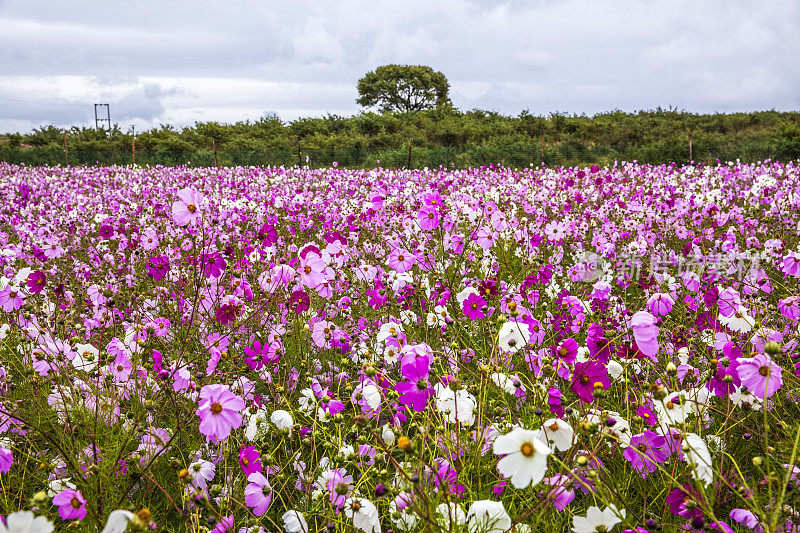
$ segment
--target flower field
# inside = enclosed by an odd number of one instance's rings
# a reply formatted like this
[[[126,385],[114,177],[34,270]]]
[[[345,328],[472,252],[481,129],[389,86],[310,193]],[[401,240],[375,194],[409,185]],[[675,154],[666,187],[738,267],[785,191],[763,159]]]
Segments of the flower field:
[[[0,531],[201,531],[253,533],[418,532],[800,531],[800,343],[800,167],[769,162],[749,165],[649,166],[629,163],[580,169],[348,170],[336,168],[32,167],[0,165],[0,415]]]

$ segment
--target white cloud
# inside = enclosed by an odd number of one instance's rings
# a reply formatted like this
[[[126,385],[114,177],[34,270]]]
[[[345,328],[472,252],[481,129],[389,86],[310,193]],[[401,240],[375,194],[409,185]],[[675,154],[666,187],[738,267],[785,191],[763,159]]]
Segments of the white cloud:
[[[333,113],[356,113],[356,82],[366,72],[385,62],[426,64],[446,73],[456,107],[481,108],[517,115],[524,108],[543,115],[555,110],[581,113],[674,106],[700,112],[800,108],[799,42],[794,35],[800,16],[796,0],[753,1],[627,0],[513,0],[502,2],[455,0],[250,2],[246,1],[101,2],[94,0],[54,3],[31,0],[5,0],[0,6],[0,132],[42,122],[81,123],[81,113],[66,106],[15,105],[11,97],[90,106],[100,97],[112,102],[112,117],[137,123],[137,127],[175,121],[179,125],[201,120],[233,121],[258,118],[266,108],[276,111],[284,120]]]

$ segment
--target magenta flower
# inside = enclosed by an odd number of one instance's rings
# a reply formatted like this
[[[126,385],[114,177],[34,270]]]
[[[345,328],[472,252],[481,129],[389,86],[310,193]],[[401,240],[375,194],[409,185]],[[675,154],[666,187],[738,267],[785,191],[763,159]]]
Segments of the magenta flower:
[[[244,401],[232,392],[225,384],[205,385],[201,390],[199,407],[196,412],[200,418],[199,431],[214,443],[227,439],[233,429],[239,428],[243,422],[241,412],[245,406]]]
[[[245,489],[245,503],[252,509],[255,516],[260,516],[264,514],[270,506],[272,497],[272,489],[265,476],[259,472],[255,472],[248,475],[248,484]]]
[[[580,399],[583,403],[592,403],[594,396],[595,384],[600,383],[604,389],[608,389],[610,385],[610,380],[605,366],[599,363],[593,361],[576,363],[570,388]]]
[[[739,363],[742,353],[732,342],[727,342],[723,348],[723,357],[717,361],[716,369],[705,386],[717,396],[724,397],[733,392],[742,384],[738,372]]]
[[[663,463],[670,455],[666,449],[667,443],[664,437],[646,429],[643,433],[632,436],[628,446],[623,453],[623,457],[631,463],[632,467],[642,474],[642,477],[657,470],[657,463]]]
[[[553,348],[554,354],[556,357],[565,363],[570,364],[574,363],[576,361],[578,349],[578,343],[572,338],[568,338],[560,344],[558,348]]]
[[[267,362],[273,362],[277,360],[276,354],[270,350],[270,344],[259,340],[255,340],[251,347],[244,347],[245,356],[244,359],[245,362],[251,370],[260,370]]]
[[[69,489],[56,495],[51,502],[59,507],[59,515],[64,520],[72,520],[76,519],[80,521],[86,516],[87,512],[85,505],[86,501],[83,497],[80,491]]]
[[[726,288],[719,292],[717,303],[721,314],[725,317],[731,317],[738,309],[741,304],[741,298],[739,292],[731,288]]]
[[[588,327],[587,345],[592,359],[605,364],[610,360],[613,350],[613,343],[606,338],[604,328],[599,324],[593,323]]]
[[[400,395],[398,401],[403,404],[410,405],[415,411],[423,411],[426,406],[428,398],[434,394],[434,390],[430,385],[428,381],[430,360],[428,356],[421,356],[402,365],[401,371],[403,376],[407,381],[400,382],[396,384],[395,389]]]
[[[242,448],[240,452],[239,463],[245,475],[248,476],[253,473],[262,471],[262,466],[260,462],[260,455],[258,451],[253,445]]]
[[[737,370],[742,385],[746,387],[755,397],[763,399],[771,397],[782,385],[782,368],[772,361],[771,357],[766,354],[759,354],[754,357],[739,360],[739,364]]]
[[[219,278],[227,265],[227,263],[219,252],[207,253],[200,254],[199,265],[202,270],[204,275],[206,278],[215,277]]]
[[[33,294],[37,294],[41,292],[44,288],[46,283],[46,274],[40,270],[35,271],[30,273],[27,279],[27,286],[29,291]]]
[[[263,243],[267,247],[271,246],[276,243],[278,239],[277,230],[273,225],[269,224],[265,224],[261,226],[258,232],[258,237]]]
[[[180,226],[185,226],[189,224],[194,224],[201,215],[200,206],[206,198],[203,194],[188,188],[184,188],[177,193],[179,200],[172,204],[172,212],[173,220]]]
[[[147,274],[155,280],[153,281],[162,281],[170,269],[169,261],[167,256],[154,256],[149,259],[146,266]]]
[[[0,473],[5,473],[9,472],[13,463],[13,454],[11,449],[0,447]]]
[[[481,318],[485,318],[486,314],[482,311],[488,303],[484,299],[475,293],[471,293],[464,301],[462,305],[462,309],[468,318],[474,321]]]

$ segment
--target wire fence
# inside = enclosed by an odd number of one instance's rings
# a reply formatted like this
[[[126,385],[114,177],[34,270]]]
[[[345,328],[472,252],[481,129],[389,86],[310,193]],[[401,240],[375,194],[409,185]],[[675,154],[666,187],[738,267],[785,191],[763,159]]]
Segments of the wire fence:
[[[611,146],[568,144],[521,146],[426,147],[407,146],[398,148],[368,149],[358,148],[332,149],[262,150],[207,150],[181,151],[159,150],[90,150],[55,148],[13,148],[0,145],[0,161],[31,166],[48,165],[150,165],[207,167],[212,166],[308,166],[313,168],[330,167],[335,163],[339,166],[350,168],[437,168],[441,166],[449,168],[479,167],[490,164],[515,168],[540,165],[565,166],[605,165],[618,161],[634,161],[651,164],[686,163],[690,161],[740,161],[746,163],[765,160],[786,161],[800,159],[800,147],[796,144],[768,142],[739,144],[735,143],[673,143],[665,142],[646,146]]]

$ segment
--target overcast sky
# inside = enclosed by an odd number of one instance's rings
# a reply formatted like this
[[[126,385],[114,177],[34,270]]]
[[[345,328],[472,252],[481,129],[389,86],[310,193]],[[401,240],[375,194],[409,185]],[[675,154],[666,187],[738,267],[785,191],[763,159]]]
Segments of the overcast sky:
[[[458,0],[310,0],[269,1],[73,0],[0,0],[0,131],[26,131],[41,124],[94,125],[94,103],[110,103],[112,122],[141,129],[167,123],[181,126],[207,120],[233,122],[276,113],[284,120],[329,114],[357,114],[357,79],[382,63],[425,64],[443,72],[450,82],[453,105],[462,109],[480,108],[517,116],[523,110],[545,115],[555,111],[592,114],[615,109],[630,111],[671,106],[695,112],[720,112],[800,109],[800,0],[721,1],[645,0],[512,0],[501,2]]]

